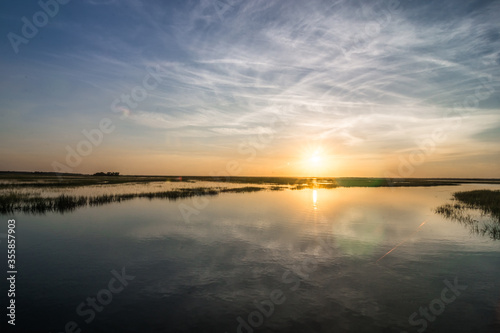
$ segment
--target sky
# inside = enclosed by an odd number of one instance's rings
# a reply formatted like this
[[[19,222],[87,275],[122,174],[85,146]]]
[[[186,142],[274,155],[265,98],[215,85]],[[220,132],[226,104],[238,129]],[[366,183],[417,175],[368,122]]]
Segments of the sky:
[[[237,0],[217,1],[63,0],[21,1],[7,0],[0,3],[0,170],[92,173],[111,170],[126,174],[161,175],[387,177],[467,177],[500,178],[500,19],[500,1],[454,1],[402,0],[358,1],[247,1]]]

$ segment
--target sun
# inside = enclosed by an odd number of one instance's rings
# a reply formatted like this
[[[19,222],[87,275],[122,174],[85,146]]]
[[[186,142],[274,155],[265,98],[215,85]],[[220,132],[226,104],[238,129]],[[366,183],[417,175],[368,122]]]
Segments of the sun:
[[[307,177],[316,177],[324,175],[330,168],[331,160],[330,152],[323,147],[317,144],[314,145],[310,144],[308,145],[304,145],[301,150],[301,158],[297,161],[300,166],[299,172],[303,175]]]
[[[315,166],[319,166],[321,161],[322,161],[322,157],[318,154],[316,153],[312,156],[311,156],[309,160],[312,165]]]
[[[313,167],[317,167],[321,165],[322,160],[323,160],[321,152],[322,152],[320,148],[316,148],[309,157],[308,162],[309,160],[309,165]]]

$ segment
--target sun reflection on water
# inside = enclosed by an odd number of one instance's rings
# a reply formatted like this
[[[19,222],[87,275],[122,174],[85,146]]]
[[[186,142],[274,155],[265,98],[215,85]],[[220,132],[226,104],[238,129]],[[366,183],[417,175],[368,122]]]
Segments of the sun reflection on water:
[[[313,190],[313,205],[314,209],[317,209],[317,190]]]

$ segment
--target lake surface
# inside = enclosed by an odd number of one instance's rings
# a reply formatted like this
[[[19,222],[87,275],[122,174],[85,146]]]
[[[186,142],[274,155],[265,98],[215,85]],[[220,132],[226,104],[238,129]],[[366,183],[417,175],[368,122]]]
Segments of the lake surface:
[[[266,191],[251,193],[227,193],[212,197],[200,197],[174,201],[139,199],[97,207],[87,207],[65,214],[30,215],[25,214],[1,215],[4,222],[1,232],[6,233],[6,219],[16,218],[17,269],[16,296],[17,311],[15,332],[135,332],[434,332],[500,332],[500,242],[474,234],[462,225],[445,219],[433,212],[434,208],[449,201],[452,192],[482,188],[499,189],[496,185],[463,185],[453,186],[410,188],[351,188]],[[6,253],[6,239],[1,238],[2,253]],[[6,294],[6,284],[2,283],[1,292]]]

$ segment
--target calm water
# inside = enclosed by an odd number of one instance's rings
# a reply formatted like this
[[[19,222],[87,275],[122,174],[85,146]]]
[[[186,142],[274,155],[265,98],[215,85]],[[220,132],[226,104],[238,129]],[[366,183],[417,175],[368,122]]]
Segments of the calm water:
[[[80,209],[68,214],[50,214],[39,216],[15,214],[18,264],[16,332],[63,332],[67,331],[100,332],[418,332],[470,332],[500,332],[500,242],[472,234],[462,225],[446,220],[433,213],[433,208],[447,202],[455,190],[500,187],[468,185],[457,187],[404,188],[352,188],[225,194],[214,197],[175,201],[139,199],[105,206]],[[122,284],[115,276],[123,273],[127,275]],[[6,241],[1,238],[2,253],[6,253]],[[447,285],[460,285],[454,294]],[[418,311],[433,306],[426,316]],[[5,296],[7,285],[3,283],[1,292]],[[97,296],[94,309],[89,302]],[[4,222],[1,232],[7,232]]]

